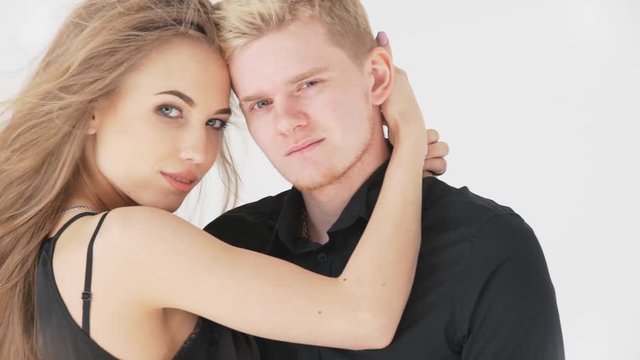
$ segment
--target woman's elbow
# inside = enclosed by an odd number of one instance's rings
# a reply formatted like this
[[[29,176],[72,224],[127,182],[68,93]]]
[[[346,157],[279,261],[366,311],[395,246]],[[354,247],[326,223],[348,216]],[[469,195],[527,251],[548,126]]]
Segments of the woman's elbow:
[[[355,342],[350,350],[368,350],[383,349],[390,345],[394,338],[398,327],[398,321],[394,321],[390,319],[385,319],[379,316],[365,316],[366,318],[358,326],[361,333],[358,337],[359,341]]]

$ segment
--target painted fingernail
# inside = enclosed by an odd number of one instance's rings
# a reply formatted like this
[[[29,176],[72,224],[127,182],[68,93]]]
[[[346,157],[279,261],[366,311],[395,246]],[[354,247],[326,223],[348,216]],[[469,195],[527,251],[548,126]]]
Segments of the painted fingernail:
[[[383,46],[388,44],[388,38],[385,32],[383,31],[381,31],[377,33],[376,39],[378,44]]]

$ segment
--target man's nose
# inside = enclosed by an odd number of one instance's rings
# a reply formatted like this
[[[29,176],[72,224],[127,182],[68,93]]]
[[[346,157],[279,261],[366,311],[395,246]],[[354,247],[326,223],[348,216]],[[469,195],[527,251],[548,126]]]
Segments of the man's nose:
[[[302,127],[308,124],[308,115],[302,106],[294,99],[288,99],[275,104],[276,109],[275,113],[277,128],[280,133],[287,134],[293,133],[298,127]]]

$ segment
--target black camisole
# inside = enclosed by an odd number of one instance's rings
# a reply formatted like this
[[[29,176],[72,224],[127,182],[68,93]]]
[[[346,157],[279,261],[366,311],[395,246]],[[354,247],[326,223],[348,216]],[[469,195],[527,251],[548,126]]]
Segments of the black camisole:
[[[91,339],[89,310],[91,303],[91,287],[93,244],[107,213],[103,214],[92,236],[87,253],[84,291],[79,295],[83,301],[83,315],[82,328],[77,324],[69,312],[58,290],[53,273],[53,257],[56,243],[61,234],[74,222],[84,216],[96,215],[92,213],[81,213],[71,219],[53,236],[45,240],[40,250],[36,279],[36,313],[38,328],[38,351],[43,360],[68,360],[81,359],[112,360],[116,358]],[[229,329],[203,318],[199,318],[194,329],[172,359],[243,360],[254,360],[259,359],[257,347],[252,337]]]

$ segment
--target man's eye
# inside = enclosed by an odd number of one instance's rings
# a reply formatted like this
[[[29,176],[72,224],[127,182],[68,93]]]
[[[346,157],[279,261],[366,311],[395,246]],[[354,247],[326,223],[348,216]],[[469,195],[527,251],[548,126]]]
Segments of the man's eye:
[[[268,100],[261,100],[255,103],[254,102],[253,108],[256,109],[263,109],[271,104],[272,103]]]
[[[173,118],[177,118],[181,116],[181,110],[173,106],[167,105],[163,105],[158,108],[159,112],[163,115],[167,117]]]
[[[314,81],[308,81],[302,84],[300,88],[303,89],[309,88],[314,86],[319,82],[316,80],[312,80]]]
[[[207,126],[212,127],[212,128],[217,130],[226,128],[227,126],[227,122],[220,119],[214,119],[216,118],[207,120],[206,125]]]

